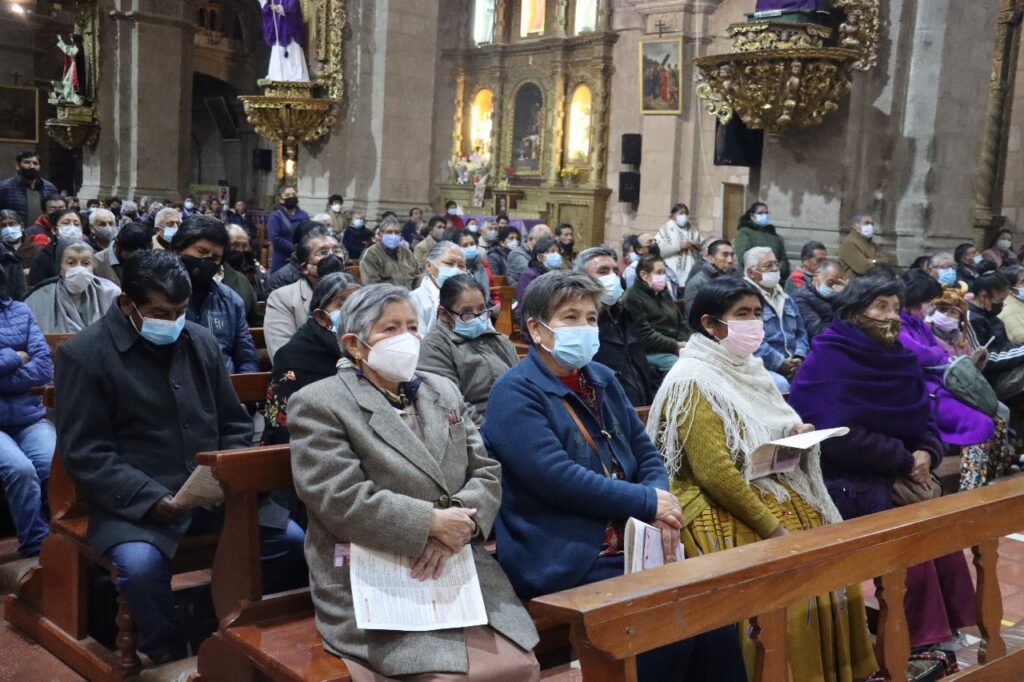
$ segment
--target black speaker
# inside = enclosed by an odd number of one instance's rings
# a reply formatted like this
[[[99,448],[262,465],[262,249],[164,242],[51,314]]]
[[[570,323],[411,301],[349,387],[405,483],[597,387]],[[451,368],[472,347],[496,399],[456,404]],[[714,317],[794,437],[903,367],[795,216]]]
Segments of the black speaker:
[[[622,165],[640,166],[641,162],[641,156],[642,136],[639,134],[623,134],[621,139],[622,157]]]
[[[761,166],[764,134],[762,130],[752,130],[745,126],[738,116],[734,115],[728,124],[724,125],[716,121],[716,134],[714,164],[722,166],[734,166],[757,167]]]
[[[640,198],[640,173],[636,172],[619,172],[619,186],[618,191],[619,197],[619,201],[623,203],[638,203]]]
[[[268,149],[262,149],[258,148],[253,150],[253,170],[260,172],[270,172],[272,169],[272,150]]]

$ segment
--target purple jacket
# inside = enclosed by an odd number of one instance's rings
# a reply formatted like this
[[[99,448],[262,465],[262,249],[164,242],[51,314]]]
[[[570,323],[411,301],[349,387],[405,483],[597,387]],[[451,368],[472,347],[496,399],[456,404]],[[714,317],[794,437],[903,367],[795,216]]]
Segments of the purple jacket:
[[[40,398],[29,393],[32,388],[47,385],[53,378],[53,368],[50,351],[43,334],[26,304],[8,299],[0,301],[0,429],[26,427],[44,418],[45,411]],[[31,357],[26,364],[22,364],[18,351],[25,351]]]
[[[951,358],[938,342],[927,323],[902,311],[901,316],[903,324],[899,339],[904,348],[916,355],[923,372],[926,387],[933,398],[932,413],[943,442],[959,446],[981,444],[992,438],[995,428],[993,420],[988,416],[961,402],[942,386],[942,370],[932,370],[928,368],[948,364]]]
[[[266,44],[271,46],[276,45],[287,47],[293,40],[301,46],[303,42],[303,18],[301,10],[300,0],[270,0],[262,9],[262,22],[263,36]],[[285,14],[276,14],[272,8],[275,4],[283,7]]]

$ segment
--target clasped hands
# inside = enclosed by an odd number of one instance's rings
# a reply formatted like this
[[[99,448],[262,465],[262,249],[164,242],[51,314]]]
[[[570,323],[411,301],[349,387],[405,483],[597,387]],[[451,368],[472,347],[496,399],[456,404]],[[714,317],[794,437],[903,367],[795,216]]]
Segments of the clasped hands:
[[[476,509],[457,507],[452,507],[445,509],[434,509],[432,513],[428,541],[422,554],[412,566],[411,575],[414,579],[424,581],[430,578],[439,578],[449,557],[460,550],[471,540],[477,529],[477,525],[473,518],[477,513]]]
[[[680,531],[682,527],[682,514],[679,502],[675,495],[665,490],[656,489],[657,501],[657,509],[655,519],[651,524],[660,530],[662,538],[664,562],[671,563],[676,561],[676,549],[680,541]]]
[[[922,450],[913,451],[914,464],[912,469],[907,476],[908,478],[919,485],[926,485],[930,482],[931,472],[931,454]]]

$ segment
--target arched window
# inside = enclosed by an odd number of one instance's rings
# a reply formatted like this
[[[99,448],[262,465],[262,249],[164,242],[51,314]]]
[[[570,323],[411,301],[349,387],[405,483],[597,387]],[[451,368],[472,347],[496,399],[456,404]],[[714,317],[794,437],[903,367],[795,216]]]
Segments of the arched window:
[[[546,0],[521,0],[520,11],[520,36],[525,37],[544,33],[546,4]]]
[[[583,33],[595,31],[597,20],[598,4],[599,0],[577,0],[575,8],[574,25],[574,34],[578,35]]]
[[[471,105],[470,118],[470,153],[488,157],[491,152],[492,139],[493,93],[487,89],[481,89],[474,97]]]
[[[493,42],[493,37],[496,7],[496,0],[474,0],[473,27],[473,37],[476,45],[486,44]]]
[[[570,103],[566,152],[566,163],[572,165],[584,165],[588,162],[590,146],[592,95],[590,88],[586,85],[581,84],[574,91]]]

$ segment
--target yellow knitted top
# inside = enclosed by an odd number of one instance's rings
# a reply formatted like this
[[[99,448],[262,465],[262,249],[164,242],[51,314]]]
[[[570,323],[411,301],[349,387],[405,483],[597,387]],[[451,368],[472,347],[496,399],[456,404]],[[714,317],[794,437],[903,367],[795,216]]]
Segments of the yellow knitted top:
[[[724,509],[753,530],[763,539],[768,537],[780,523],[744,478],[739,468],[743,465],[742,458],[734,463],[727,447],[723,420],[714,412],[710,404],[701,394],[692,403],[695,407],[690,417],[691,423],[681,422],[679,429],[679,440],[684,443],[685,456],[678,472],[671,482],[671,490],[679,499],[683,512],[683,525],[690,525],[710,504]]]

